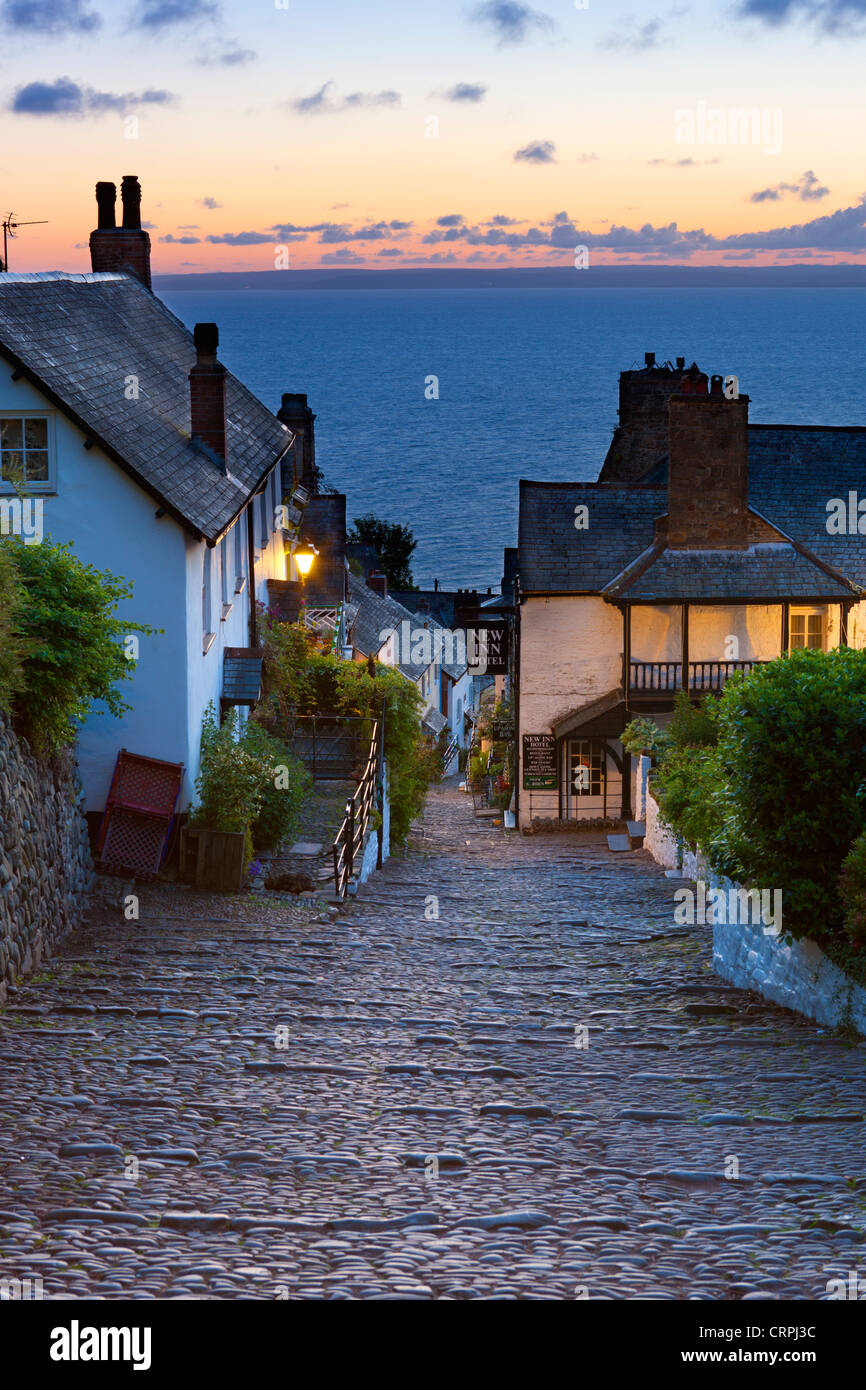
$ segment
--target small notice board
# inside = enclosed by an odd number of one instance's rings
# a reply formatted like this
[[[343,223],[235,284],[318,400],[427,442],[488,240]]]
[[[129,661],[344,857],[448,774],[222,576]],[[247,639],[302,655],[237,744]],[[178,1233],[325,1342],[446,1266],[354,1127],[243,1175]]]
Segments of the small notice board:
[[[522,770],[524,790],[556,789],[558,785],[556,754],[556,740],[552,734],[524,734],[522,740]]]

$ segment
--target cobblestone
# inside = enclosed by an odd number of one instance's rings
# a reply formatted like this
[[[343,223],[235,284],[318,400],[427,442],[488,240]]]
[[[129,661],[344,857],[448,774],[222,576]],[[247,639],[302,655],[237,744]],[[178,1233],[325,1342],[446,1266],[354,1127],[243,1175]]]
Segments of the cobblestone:
[[[815,1299],[858,1265],[864,1240],[866,1052],[712,976],[710,931],[673,925],[673,884],[643,851],[612,857],[602,836],[514,836],[474,819],[468,800],[447,785],[432,792],[408,856],[393,858],[332,921],[308,912],[289,922],[269,919],[267,901],[254,902],[255,922],[217,911],[213,921],[163,910],[129,923],[115,910],[74,933],[46,969],[19,988],[0,1015],[0,1057],[5,1083],[0,1112],[0,1279],[42,1277],[45,1298]]]

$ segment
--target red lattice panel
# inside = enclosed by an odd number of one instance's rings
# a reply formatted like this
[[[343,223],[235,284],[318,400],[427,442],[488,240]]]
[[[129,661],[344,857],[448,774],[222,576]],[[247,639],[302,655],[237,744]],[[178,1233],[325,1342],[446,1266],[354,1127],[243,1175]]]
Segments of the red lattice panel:
[[[119,807],[113,807],[110,812],[105,840],[100,857],[102,864],[107,867],[134,869],[142,873],[154,873],[158,871],[167,834],[167,824],[163,820],[147,816]]]
[[[121,751],[118,757],[97,843],[97,855],[103,867],[124,869],[151,875],[158,871],[164,854],[183,778],[184,766]]]

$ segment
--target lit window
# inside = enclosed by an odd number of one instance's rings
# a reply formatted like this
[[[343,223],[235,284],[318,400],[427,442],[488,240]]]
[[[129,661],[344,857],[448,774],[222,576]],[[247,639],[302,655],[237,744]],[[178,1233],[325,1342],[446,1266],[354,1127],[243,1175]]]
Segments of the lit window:
[[[571,743],[569,753],[570,758],[569,781],[572,792],[579,796],[600,796],[602,792],[603,762],[603,753],[601,748],[592,744],[588,739]]]
[[[790,649],[802,649],[806,648],[823,650],[824,644],[824,615],[821,611],[813,610],[791,611],[790,618]]]
[[[49,417],[44,416],[0,415],[0,491],[9,492],[17,487],[28,491],[45,492],[53,490]]]

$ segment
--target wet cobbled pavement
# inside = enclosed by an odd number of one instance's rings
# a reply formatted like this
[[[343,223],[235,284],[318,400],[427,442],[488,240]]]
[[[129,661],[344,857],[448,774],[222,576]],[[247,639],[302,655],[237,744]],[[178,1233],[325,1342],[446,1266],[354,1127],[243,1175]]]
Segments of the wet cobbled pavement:
[[[127,921],[116,911],[72,935],[61,953],[13,995],[0,1015],[0,1279],[40,1280],[44,1298],[827,1299],[829,1282],[866,1269],[866,1154],[864,1150],[866,1051],[721,981],[711,973],[711,931],[674,924],[672,883],[644,852],[613,855],[603,840],[559,835],[520,837],[474,819],[468,800],[447,786],[432,792],[409,855],[392,860],[336,919],[277,924],[245,925],[184,919]]]

